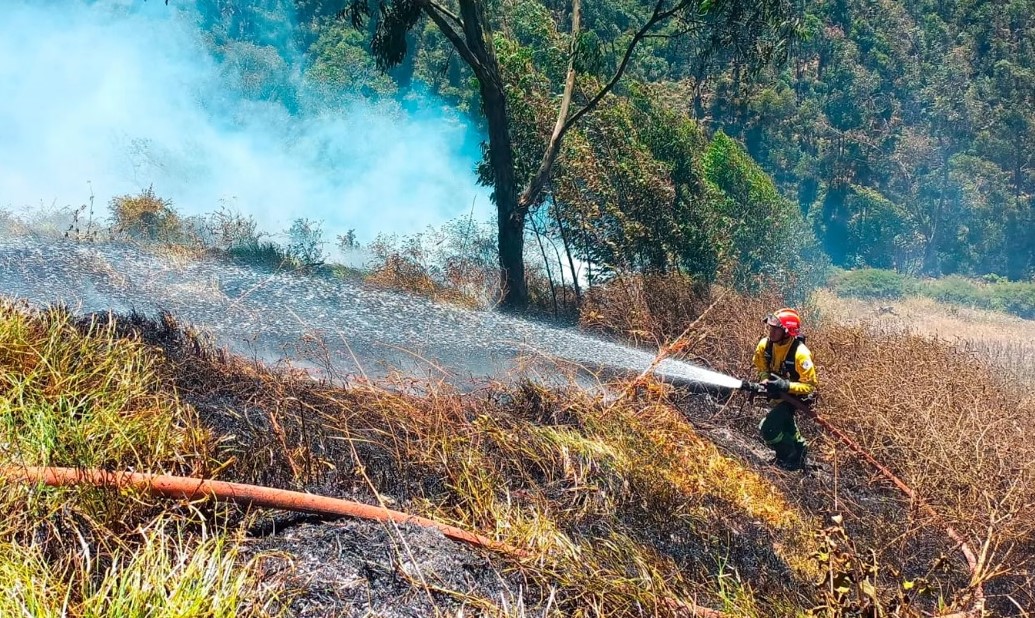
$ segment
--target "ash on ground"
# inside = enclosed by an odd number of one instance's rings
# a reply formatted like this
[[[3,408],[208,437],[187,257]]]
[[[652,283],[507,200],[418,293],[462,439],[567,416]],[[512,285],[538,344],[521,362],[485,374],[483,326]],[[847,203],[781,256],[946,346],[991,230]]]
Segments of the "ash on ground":
[[[538,615],[524,606],[520,580],[502,573],[479,551],[449,540],[439,531],[415,525],[398,525],[367,521],[344,520],[302,523],[279,530],[264,530],[265,535],[246,542],[244,558],[260,557],[263,585],[271,588],[289,617],[306,618],[377,616],[395,618],[456,614],[460,611],[476,615],[480,599],[498,608],[523,608],[523,615]]]

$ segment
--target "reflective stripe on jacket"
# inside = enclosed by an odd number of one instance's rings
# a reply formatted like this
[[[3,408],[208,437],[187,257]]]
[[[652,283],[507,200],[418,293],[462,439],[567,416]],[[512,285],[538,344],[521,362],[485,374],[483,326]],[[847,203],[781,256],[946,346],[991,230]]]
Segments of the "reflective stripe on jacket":
[[[795,338],[787,338],[786,342],[772,344],[772,355],[771,364],[766,364],[766,348],[769,343],[768,338],[762,338],[756,347],[753,362],[758,372],[760,380],[768,379],[771,373],[790,380],[790,394],[801,396],[811,395],[819,385],[816,369],[809,350],[803,341],[798,342],[793,365],[795,375],[785,369],[784,362]]]

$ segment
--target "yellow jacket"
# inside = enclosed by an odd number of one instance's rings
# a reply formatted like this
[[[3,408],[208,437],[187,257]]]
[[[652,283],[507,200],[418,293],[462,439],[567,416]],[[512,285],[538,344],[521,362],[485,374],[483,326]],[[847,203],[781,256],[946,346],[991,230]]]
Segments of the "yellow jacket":
[[[784,369],[784,362],[794,339],[789,337],[785,342],[778,344],[774,343],[772,347],[772,356],[771,363],[767,364],[766,357],[766,348],[768,344],[768,338],[762,338],[758,344],[755,351],[753,361],[758,373],[760,380],[768,379],[772,373],[790,380],[789,394],[803,396],[811,395],[819,385],[816,369],[809,350],[803,341],[798,344],[794,360],[794,365],[796,377]]]

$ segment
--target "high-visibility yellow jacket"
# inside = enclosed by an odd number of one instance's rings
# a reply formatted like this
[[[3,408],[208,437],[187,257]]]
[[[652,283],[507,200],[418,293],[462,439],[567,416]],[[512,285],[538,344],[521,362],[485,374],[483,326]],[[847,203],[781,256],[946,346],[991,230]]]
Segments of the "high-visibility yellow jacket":
[[[810,351],[802,340],[798,340],[793,362],[787,359],[788,352],[796,340],[789,337],[784,343],[773,343],[771,347],[771,358],[767,359],[768,338],[764,337],[760,341],[756,348],[753,361],[759,376],[759,380],[764,380],[769,378],[772,373],[790,381],[790,395],[806,396],[812,394],[819,385],[817,373]]]

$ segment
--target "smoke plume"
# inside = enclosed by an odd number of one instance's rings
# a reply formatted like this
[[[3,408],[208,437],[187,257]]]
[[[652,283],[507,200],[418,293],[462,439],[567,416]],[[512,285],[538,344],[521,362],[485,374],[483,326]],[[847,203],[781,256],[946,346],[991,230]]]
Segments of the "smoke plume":
[[[408,107],[395,100],[374,101],[306,84],[306,58],[293,46],[295,26],[290,0],[237,3],[265,20],[248,37],[226,32],[228,2],[115,0],[7,0],[0,33],[0,209],[77,206],[94,196],[98,207],[117,195],[137,192],[150,186],[184,215],[213,212],[223,204],[255,217],[265,231],[281,231],[297,217],[322,220],[329,237],[354,227],[361,242],[380,232],[410,233],[471,212],[484,219],[490,210],[486,189],[476,185],[477,136],[467,122],[430,97]]]

